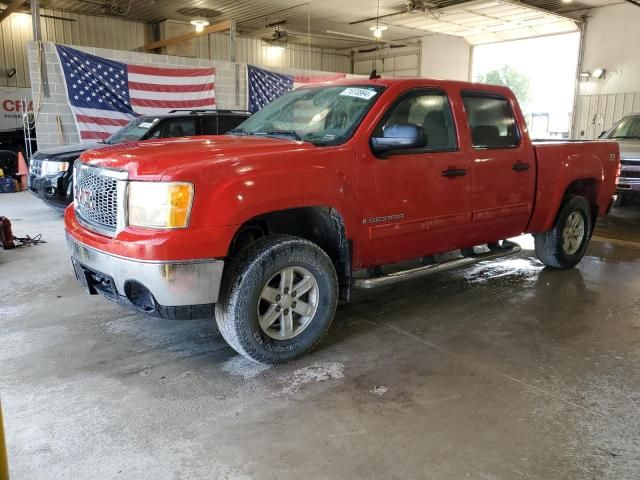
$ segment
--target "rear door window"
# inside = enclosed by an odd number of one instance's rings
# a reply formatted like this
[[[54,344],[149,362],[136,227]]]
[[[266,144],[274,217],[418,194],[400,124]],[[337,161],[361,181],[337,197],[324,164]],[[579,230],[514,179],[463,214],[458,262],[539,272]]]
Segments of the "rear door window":
[[[200,118],[201,124],[201,135],[218,135],[218,116],[204,116]]]
[[[196,118],[170,118],[163,121],[160,127],[159,138],[171,138],[197,135],[196,122]]]
[[[236,115],[222,115],[218,117],[219,126],[219,130],[218,134],[222,135],[241,124],[248,117]]]
[[[476,149],[487,149],[510,148],[518,146],[520,142],[520,137],[514,115],[510,105],[506,98],[489,94],[464,92],[462,96],[473,145]]]

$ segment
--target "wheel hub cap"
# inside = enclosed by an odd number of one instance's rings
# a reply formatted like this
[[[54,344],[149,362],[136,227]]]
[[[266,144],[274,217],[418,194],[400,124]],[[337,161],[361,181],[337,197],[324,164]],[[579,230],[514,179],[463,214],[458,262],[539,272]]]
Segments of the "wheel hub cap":
[[[288,340],[298,335],[310,324],[314,317],[319,303],[319,288],[316,279],[307,269],[297,266],[291,266],[281,270],[272,277],[263,288],[259,298],[257,310],[259,324],[264,333],[277,340]]]
[[[573,255],[580,249],[585,235],[585,224],[583,216],[578,212],[573,212],[567,219],[562,235],[563,249],[568,255]]]

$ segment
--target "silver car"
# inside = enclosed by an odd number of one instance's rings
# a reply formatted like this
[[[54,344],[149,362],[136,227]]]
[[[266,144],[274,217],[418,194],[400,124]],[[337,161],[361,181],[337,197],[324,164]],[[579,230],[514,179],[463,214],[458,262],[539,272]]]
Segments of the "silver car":
[[[619,121],[608,131],[603,134],[600,138],[614,140],[618,142],[620,147],[621,169],[621,174],[617,186],[617,190],[619,194],[627,192],[640,192],[640,113],[633,113],[624,117]]]

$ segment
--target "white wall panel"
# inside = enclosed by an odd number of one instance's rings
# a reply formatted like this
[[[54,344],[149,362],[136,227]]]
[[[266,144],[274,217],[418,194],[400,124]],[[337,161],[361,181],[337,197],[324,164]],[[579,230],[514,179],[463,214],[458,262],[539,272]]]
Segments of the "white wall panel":
[[[597,68],[605,68],[607,72],[605,79],[581,82],[580,93],[584,95],[605,94],[621,94],[638,91],[640,80],[640,56],[638,49],[640,42],[640,8],[629,3],[623,2],[619,4],[590,10],[586,30],[583,69],[591,72]]]
[[[616,122],[625,115],[632,112],[640,112],[640,91],[638,92],[614,94],[588,95],[579,95],[577,100],[574,125],[573,130],[573,138],[577,139],[590,140],[597,139],[601,132],[608,129]]]
[[[445,35],[432,35],[422,38],[422,44],[421,73],[422,77],[468,81],[471,75],[470,70],[471,53],[472,49],[470,45],[464,38]]]

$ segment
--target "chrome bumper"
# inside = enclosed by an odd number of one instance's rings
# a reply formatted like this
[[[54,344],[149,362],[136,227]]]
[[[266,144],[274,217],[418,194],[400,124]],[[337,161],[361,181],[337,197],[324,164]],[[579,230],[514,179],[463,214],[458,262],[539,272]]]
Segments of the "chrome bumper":
[[[619,178],[617,185],[617,192],[636,192],[640,191],[640,179],[635,178],[631,179],[627,178]]]
[[[156,302],[163,306],[185,306],[217,303],[224,264],[221,260],[210,259],[189,261],[147,261],[113,255],[88,246],[67,235],[67,241],[73,262],[93,272],[110,277],[117,294],[120,298],[128,298],[127,291],[131,291],[126,284],[135,283],[140,284],[152,294]]]

